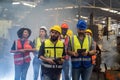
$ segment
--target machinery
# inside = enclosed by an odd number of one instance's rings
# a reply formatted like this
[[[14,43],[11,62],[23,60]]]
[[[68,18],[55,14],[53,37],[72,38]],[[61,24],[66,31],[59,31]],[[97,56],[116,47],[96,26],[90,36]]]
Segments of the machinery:
[[[90,24],[88,28],[92,30],[93,34],[93,38],[97,43],[100,49],[101,49],[101,53],[98,55],[97,53],[97,59],[98,57],[97,61],[98,63],[94,66],[99,66],[94,68],[97,68],[96,72],[98,70],[101,70],[99,71],[97,77],[98,75],[97,79],[94,80],[100,80],[100,75],[101,71],[104,76],[104,78],[102,79],[107,80],[120,80],[120,29],[119,27],[117,33],[114,33],[117,31],[113,31],[111,28],[111,20],[108,16],[106,19],[106,24],[104,26],[101,24],[94,24],[94,21],[90,21]],[[92,16],[90,19],[93,20]]]
[[[120,55],[120,28],[118,28],[118,34],[116,38],[117,42],[117,50]]]

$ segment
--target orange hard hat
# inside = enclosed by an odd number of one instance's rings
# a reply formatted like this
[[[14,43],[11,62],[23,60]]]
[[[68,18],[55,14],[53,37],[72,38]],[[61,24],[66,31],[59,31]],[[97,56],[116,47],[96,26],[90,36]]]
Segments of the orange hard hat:
[[[64,23],[61,25],[61,28],[69,28],[68,24]]]

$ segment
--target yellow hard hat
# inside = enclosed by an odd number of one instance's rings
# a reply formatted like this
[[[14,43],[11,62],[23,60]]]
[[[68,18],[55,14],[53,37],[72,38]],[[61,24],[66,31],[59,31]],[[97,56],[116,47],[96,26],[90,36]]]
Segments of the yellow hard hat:
[[[67,35],[71,37],[73,35],[73,31],[69,29],[67,32]]]
[[[58,31],[61,35],[61,27],[59,25],[55,25],[51,27],[50,30],[50,31],[53,30]]]
[[[93,34],[91,30],[90,29],[85,29],[87,30],[84,32],[89,33],[92,35]]]

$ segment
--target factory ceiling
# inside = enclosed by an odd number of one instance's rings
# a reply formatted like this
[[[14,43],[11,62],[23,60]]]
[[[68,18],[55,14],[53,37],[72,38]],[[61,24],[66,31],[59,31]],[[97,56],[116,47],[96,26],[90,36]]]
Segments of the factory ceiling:
[[[26,15],[32,11],[35,11],[32,9],[38,9],[38,6],[45,5],[43,6],[47,6],[42,8],[47,9],[48,9],[49,12],[49,9],[60,10],[64,10],[69,9],[77,11],[76,14],[77,16],[77,14],[81,16],[89,17],[91,13],[96,18],[101,18],[99,19],[106,17],[110,17],[115,20],[120,21],[120,0],[0,0],[0,19],[6,19],[15,21],[17,20],[19,21],[23,19]],[[17,6],[14,4],[20,4],[22,5]],[[57,5],[52,5],[55,4]]]

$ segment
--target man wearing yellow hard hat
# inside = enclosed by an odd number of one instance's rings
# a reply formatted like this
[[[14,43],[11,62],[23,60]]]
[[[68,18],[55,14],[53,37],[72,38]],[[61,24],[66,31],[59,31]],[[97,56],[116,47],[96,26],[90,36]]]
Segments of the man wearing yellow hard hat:
[[[73,33],[73,31],[69,29],[66,34],[70,37],[72,37]]]
[[[90,36],[94,35],[93,34],[91,30],[90,29],[86,29],[85,33]]]
[[[91,57],[92,61],[92,62],[94,65],[94,69],[92,70],[97,71],[101,70],[100,69],[101,59],[101,50],[97,43],[94,41],[93,42],[95,46],[96,52],[96,54]],[[90,30],[92,29],[86,29],[85,33],[89,36],[91,36],[92,38],[93,34],[92,31]]]
[[[64,52],[65,54],[64,46],[63,42],[59,40],[59,38],[61,34],[61,27],[59,25],[55,25],[51,27],[50,30],[50,38],[44,41],[44,42],[41,46],[39,53],[39,58],[42,59],[42,71],[44,80],[59,80],[60,78],[60,76],[62,68],[63,60],[64,62],[63,56],[65,55]]]

